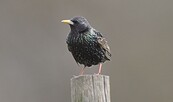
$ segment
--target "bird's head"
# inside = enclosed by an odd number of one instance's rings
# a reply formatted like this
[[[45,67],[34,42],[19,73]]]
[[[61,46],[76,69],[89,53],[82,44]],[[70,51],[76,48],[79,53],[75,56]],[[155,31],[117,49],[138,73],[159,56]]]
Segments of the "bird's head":
[[[76,17],[75,17],[69,20],[62,20],[61,22],[65,23],[70,25],[72,31],[73,30],[77,30],[78,32],[82,32],[89,29],[90,28],[91,28],[90,24],[89,23],[84,17],[78,16]]]

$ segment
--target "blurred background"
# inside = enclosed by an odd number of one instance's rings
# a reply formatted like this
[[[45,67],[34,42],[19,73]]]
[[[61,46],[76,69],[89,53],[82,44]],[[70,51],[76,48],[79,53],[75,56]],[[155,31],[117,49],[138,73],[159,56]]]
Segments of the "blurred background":
[[[63,24],[59,21],[63,19],[69,19],[75,16],[80,15],[86,17],[92,26],[104,34],[104,36],[108,41],[112,54],[112,60],[103,64],[103,74],[110,76],[111,86],[111,96],[112,102],[173,102],[173,22],[173,0],[1,0],[0,3],[0,102],[70,102],[70,78],[74,75],[78,75],[81,67],[77,65],[67,47],[65,41],[70,29],[68,25]],[[94,66],[90,69],[86,69],[86,74],[92,74],[97,72],[97,66]]]

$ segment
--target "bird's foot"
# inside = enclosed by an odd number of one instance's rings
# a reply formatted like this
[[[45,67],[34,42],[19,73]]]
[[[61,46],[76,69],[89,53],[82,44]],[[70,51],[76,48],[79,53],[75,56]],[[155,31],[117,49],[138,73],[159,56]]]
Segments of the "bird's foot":
[[[94,73],[94,75],[100,75],[100,73]]]

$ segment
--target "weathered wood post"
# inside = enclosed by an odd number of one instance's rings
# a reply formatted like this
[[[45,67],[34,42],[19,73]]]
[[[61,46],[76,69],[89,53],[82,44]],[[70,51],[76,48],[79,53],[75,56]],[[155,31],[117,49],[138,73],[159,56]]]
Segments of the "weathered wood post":
[[[78,76],[74,76],[71,80],[71,99],[72,101],[70,102],[110,102],[110,91],[109,76],[101,75],[82,75]]]

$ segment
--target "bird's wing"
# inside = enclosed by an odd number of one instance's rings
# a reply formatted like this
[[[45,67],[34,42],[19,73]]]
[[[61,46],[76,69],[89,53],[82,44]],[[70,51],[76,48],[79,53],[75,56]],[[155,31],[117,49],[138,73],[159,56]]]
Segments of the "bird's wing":
[[[101,33],[95,30],[94,31],[97,35],[97,37],[98,35],[97,40],[100,45],[106,52],[106,56],[109,60],[111,56],[110,47],[108,45],[107,41],[106,40]]]

